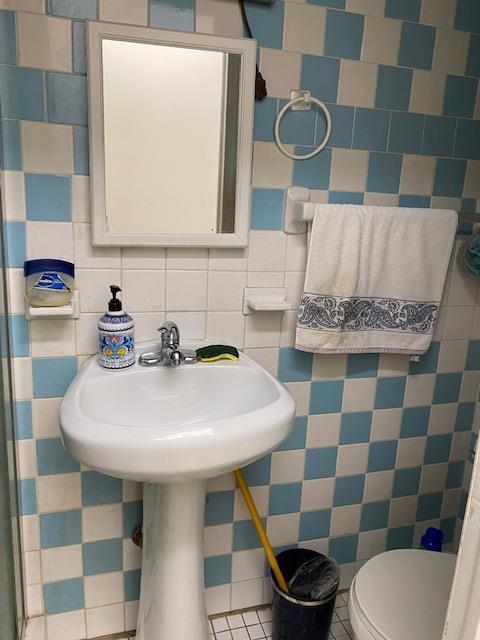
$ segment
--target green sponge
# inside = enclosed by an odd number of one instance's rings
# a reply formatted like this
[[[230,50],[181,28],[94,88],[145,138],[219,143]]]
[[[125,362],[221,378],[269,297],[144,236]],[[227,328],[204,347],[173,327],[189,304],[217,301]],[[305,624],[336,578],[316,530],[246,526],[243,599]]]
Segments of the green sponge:
[[[224,359],[228,359],[234,361],[239,361],[239,352],[235,347],[223,345],[211,345],[199,348],[196,352],[198,360],[204,362],[212,362]]]

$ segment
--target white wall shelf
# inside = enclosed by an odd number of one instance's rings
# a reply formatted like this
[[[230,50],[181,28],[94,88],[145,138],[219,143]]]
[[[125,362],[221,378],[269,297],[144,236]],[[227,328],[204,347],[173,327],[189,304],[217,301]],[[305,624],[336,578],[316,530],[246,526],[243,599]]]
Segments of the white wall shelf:
[[[79,291],[75,289],[71,302],[66,305],[58,306],[49,306],[39,307],[31,305],[28,299],[25,297],[26,305],[25,317],[29,320],[33,320],[37,318],[63,319],[78,319],[80,316],[80,310]]]
[[[245,288],[243,311],[244,315],[249,315],[255,312],[283,312],[291,309],[292,305],[287,302],[286,295],[287,293],[285,288]]]

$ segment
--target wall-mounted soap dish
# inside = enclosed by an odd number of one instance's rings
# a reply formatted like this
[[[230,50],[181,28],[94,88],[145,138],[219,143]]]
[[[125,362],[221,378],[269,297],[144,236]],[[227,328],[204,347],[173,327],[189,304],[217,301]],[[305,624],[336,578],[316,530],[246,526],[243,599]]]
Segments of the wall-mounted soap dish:
[[[283,312],[291,309],[292,305],[287,302],[286,295],[287,293],[285,288],[246,288],[244,294],[243,314],[249,315],[255,312]]]
[[[80,312],[79,291],[75,289],[70,303],[60,306],[47,306],[39,307],[31,305],[27,298],[25,298],[26,304],[25,316],[29,320],[33,320],[37,318],[66,319],[78,319],[80,316]]]

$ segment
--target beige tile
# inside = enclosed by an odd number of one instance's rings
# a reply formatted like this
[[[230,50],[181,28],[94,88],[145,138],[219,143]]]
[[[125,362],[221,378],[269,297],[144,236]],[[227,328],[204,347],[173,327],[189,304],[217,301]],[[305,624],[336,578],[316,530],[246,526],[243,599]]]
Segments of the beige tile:
[[[324,51],[324,39],[326,20],[326,8],[308,4],[302,4],[291,2],[285,2],[284,35],[284,49],[309,54],[322,55]]]
[[[301,59],[301,55],[298,53],[276,49],[261,48],[261,68],[262,74],[267,81],[268,93],[270,97],[288,98],[291,90],[300,88]]]
[[[330,189],[344,191],[365,191],[369,152],[367,151],[344,149],[338,149],[336,148],[332,150]]]
[[[398,55],[400,44],[401,28],[402,24],[401,21],[382,17],[367,15],[365,19],[364,36],[361,60],[389,65],[396,65],[398,60]]]
[[[259,187],[286,188],[292,184],[293,161],[285,156],[278,148],[275,143],[265,142],[254,142],[253,159],[253,170],[252,187]],[[288,151],[292,149],[292,146],[287,146]]]
[[[71,21],[66,19],[20,12],[17,15],[18,27],[19,64],[23,66],[67,72],[71,70],[71,49],[72,45],[71,34]]]
[[[243,28],[239,3],[222,0],[196,0],[196,9],[195,13],[196,27],[196,32],[233,37],[243,37]]]
[[[130,0],[99,0],[99,16],[100,20],[130,24],[148,25],[148,0],[136,0],[133,2]]]
[[[446,77],[445,75],[423,70],[414,70],[411,89],[410,108],[411,112],[442,115]]]
[[[375,96],[377,81],[377,65],[369,63],[343,59],[342,58],[340,68],[340,75],[338,91],[338,104],[367,107],[373,107],[375,102]]]
[[[26,11],[32,13],[38,13],[42,14],[45,10],[44,6],[45,0],[0,0],[0,9],[7,9],[17,11]]]
[[[65,474],[45,476],[39,476],[36,481],[37,485],[37,493],[38,509],[39,513],[55,511],[62,511],[79,508],[81,507],[81,473],[71,473]]]
[[[51,222],[29,221],[26,224],[27,248],[27,253],[28,259],[39,259],[48,256],[52,258],[70,261],[73,262],[73,224],[66,222]]]
[[[23,163],[23,167],[26,172],[39,172],[69,174],[73,173],[73,139],[71,126],[47,123],[22,121],[21,128]]]
[[[125,630],[124,611],[123,603],[118,603],[107,606],[89,609],[86,610],[87,638],[93,638],[121,632]]]
[[[420,22],[425,24],[452,29],[454,25],[455,14],[456,12],[457,0],[423,0],[422,5]]]
[[[385,13],[385,0],[347,0],[345,7],[347,11],[376,16],[383,17]]]
[[[436,163],[436,159],[432,157],[415,155],[404,155],[401,174],[400,189],[400,193],[412,195],[431,195],[434,176]]]
[[[465,71],[470,39],[470,34],[460,31],[455,30],[437,29],[432,69],[438,72],[457,75],[464,75]]]
[[[46,583],[73,578],[82,576],[83,572],[82,551],[82,546],[80,544],[41,550],[42,572],[42,578],[44,583]]]
[[[466,177],[464,189],[464,197],[469,198],[480,198],[480,160],[468,160],[467,167]]]
[[[48,615],[46,618],[47,634],[48,640],[83,640],[86,636],[85,615],[85,611],[83,610],[74,611],[53,615]]]

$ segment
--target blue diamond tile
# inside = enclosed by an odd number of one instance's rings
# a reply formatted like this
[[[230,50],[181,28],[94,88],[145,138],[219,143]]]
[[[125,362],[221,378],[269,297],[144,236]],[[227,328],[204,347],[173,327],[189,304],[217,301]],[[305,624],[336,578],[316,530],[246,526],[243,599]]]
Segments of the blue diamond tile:
[[[405,67],[411,67],[421,69],[430,70],[432,65],[433,56],[436,34],[436,29],[430,26],[411,23],[412,22],[404,22],[402,28],[399,58],[399,65]]]
[[[333,506],[343,506],[361,503],[363,498],[365,475],[359,474],[356,475],[335,477],[335,484]]]
[[[364,22],[364,16],[360,14],[332,10],[330,8],[327,12],[327,20],[325,38],[325,51],[326,55],[338,58],[360,59],[363,36]]]

